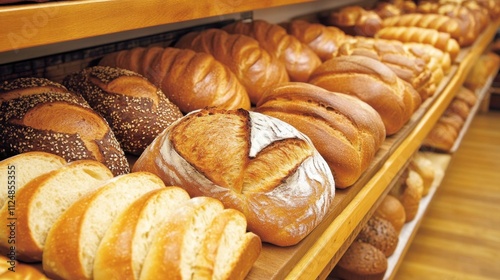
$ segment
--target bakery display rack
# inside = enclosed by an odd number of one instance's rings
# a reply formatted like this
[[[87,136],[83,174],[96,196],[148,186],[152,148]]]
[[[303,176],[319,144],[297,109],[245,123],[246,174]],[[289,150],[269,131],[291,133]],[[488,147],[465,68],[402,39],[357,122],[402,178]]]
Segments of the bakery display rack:
[[[500,25],[500,21],[492,22],[472,46],[461,51],[460,60],[453,66],[452,70],[442,83],[436,95],[424,103],[420,109],[402,131],[386,140],[375,161],[355,185],[345,190],[337,190],[336,198],[331,213],[309,236],[296,246],[288,247],[280,247],[264,244],[262,253],[246,279],[325,279],[387,193],[400,172],[407,165],[408,161],[419,148],[421,143],[450,103],[455,93],[462,85],[468,73],[475,62],[488,46]],[[0,25],[7,28],[0,28],[0,38],[7,41],[0,45],[0,55],[20,49],[32,48],[121,32],[218,16],[234,13],[241,13],[260,9],[275,8],[294,4],[307,3],[313,5],[319,1],[308,0],[238,1],[175,1],[167,3],[155,0],[144,1],[122,0],[88,0],[84,1],[64,1],[39,4],[0,6]],[[407,234],[409,242],[415,233],[420,219],[412,226],[408,226]],[[401,247],[399,256],[403,256],[407,247]],[[397,256],[393,267],[397,267]],[[434,192],[428,195],[430,201]]]

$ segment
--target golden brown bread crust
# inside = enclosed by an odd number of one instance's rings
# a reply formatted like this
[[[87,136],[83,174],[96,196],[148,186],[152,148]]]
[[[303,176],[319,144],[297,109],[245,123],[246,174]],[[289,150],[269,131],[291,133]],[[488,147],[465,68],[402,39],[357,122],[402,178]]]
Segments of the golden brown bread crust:
[[[205,52],[211,54],[216,59],[226,65],[238,78],[245,87],[250,97],[250,101],[254,104],[258,102],[264,90],[269,86],[290,80],[284,64],[279,61],[279,59],[261,47],[258,41],[248,36],[240,34],[231,34],[219,29],[208,29],[198,32],[192,32],[185,35],[174,45],[179,48],[186,48],[201,52]]]
[[[178,106],[183,113],[207,107],[218,107],[226,109],[250,108],[250,101],[246,90],[229,68],[207,53],[195,52],[191,50],[172,48],[152,47],[148,48],[136,48],[113,53],[105,56],[98,64],[131,70],[144,76],[152,83],[161,89],[168,99]]]
[[[278,57],[285,66],[291,81],[306,82],[309,78],[310,74],[321,64],[321,60],[311,48],[293,36],[288,35],[286,29],[276,24],[272,24],[263,20],[254,20],[250,22],[237,21],[222,28],[230,34],[243,34],[251,37],[257,40],[261,46],[270,53]]]
[[[6,157],[29,151],[43,151],[59,155],[68,161],[83,159],[93,159],[103,163],[116,175],[129,173],[129,165],[124,153],[108,123],[87,104],[84,99],[77,95],[69,92],[45,91],[45,86],[40,89],[35,88],[41,83],[31,81],[38,78],[23,79],[28,86],[22,87],[12,86],[21,83],[17,80],[12,84],[5,82],[2,87],[3,91],[0,95],[0,113],[0,127],[3,132],[4,137],[0,147],[0,157]]]
[[[360,6],[353,5],[351,6],[344,7],[337,11],[332,12],[325,20],[325,24],[335,26],[341,29],[347,34],[354,36],[360,36],[373,37],[377,32],[383,25],[382,19],[380,17],[375,11],[367,10]]]
[[[423,181],[423,191],[422,196],[426,196],[428,194],[431,187],[434,181],[436,176],[435,167],[429,159],[420,153],[416,153],[410,162],[409,168],[413,170],[419,174]]]
[[[287,32],[291,35],[296,37],[300,41],[309,46],[318,56],[323,62],[335,56],[338,48],[346,38],[346,36],[344,32],[338,28],[333,26],[328,26],[318,23],[311,23],[304,20],[292,20],[287,27]]]
[[[43,270],[40,265],[36,264],[27,264],[20,262],[15,261],[15,271],[9,270],[9,268],[12,269],[11,260],[2,254],[0,257],[0,279],[19,280],[50,280],[43,272]]]
[[[378,216],[372,216],[362,228],[357,237],[358,240],[368,243],[372,245],[381,251],[387,257],[391,256],[394,252],[397,246],[399,240],[398,233],[389,221]]]
[[[352,55],[348,56],[336,57],[325,62],[311,75],[310,83],[324,88],[330,91],[353,95],[372,106],[380,115],[384,123],[387,135],[391,135],[399,131],[421,104],[421,97],[410,85],[399,78],[393,71],[380,61],[368,57]]]
[[[388,266],[387,259],[381,251],[372,245],[361,241],[354,241],[349,247],[332,271],[331,275],[338,278],[342,279],[365,280],[379,280],[383,279]]]
[[[327,164],[314,147],[310,140],[290,125],[265,115],[240,109],[228,111],[211,109],[191,113],[169,127],[149,146],[133,166],[133,171],[149,171],[158,175],[168,185],[182,186],[192,196],[210,196],[221,200],[227,208],[240,210],[247,218],[249,230],[257,234],[263,241],[282,246],[294,245],[304,238],[309,232],[313,230],[328,212],[334,196],[335,188],[332,174]]]
[[[405,210],[406,223],[412,221],[416,216],[420,206],[420,201],[422,197],[424,188],[422,179],[418,173],[408,168],[406,168],[403,173],[399,179],[399,182],[389,193],[399,199]]]
[[[406,216],[404,208],[400,201],[392,195],[388,194],[384,198],[381,203],[377,208],[373,215],[384,219],[390,222],[393,226],[397,233],[399,233],[404,225],[406,221]]]
[[[182,116],[181,110],[164,95],[162,91],[142,76],[134,72],[125,69],[100,66],[94,66],[72,74],[64,79],[63,84],[70,90],[83,96],[92,108],[103,116],[108,122],[116,137],[124,151],[136,155],[140,155],[156,136],[173,122]]]
[[[316,86],[305,83],[291,83],[282,84],[269,89],[256,107],[255,111],[278,118],[290,124],[309,137],[328,164],[334,175],[337,188],[345,188],[352,185],[368,167],[385,138],[385,128],[379,115],[369,106],[363,102],[350,96],[328,91]]]

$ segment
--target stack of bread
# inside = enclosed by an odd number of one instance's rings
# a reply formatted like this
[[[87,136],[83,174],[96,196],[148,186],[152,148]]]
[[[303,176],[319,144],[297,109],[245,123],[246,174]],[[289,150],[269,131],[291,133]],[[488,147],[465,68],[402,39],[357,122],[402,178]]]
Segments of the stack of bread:
[[[43,152],[28,152],[8,158],[0,162],[0,171],[15,166],[17,180],[14,209],[10,200],[5,202],[0,209],[0,215],[5,219],[15,217],[14,229],[5,226],[0,229],[0,248],[3,254],[9,256],[10,250],[15,250],[15,261],[34,262],[42,261],[43,271],[51,279],[159,279],[189,278],[194,275],[204,279],[243,279],[249,272],[260,253],[262,245],[259,236],[247,231],[246,219],[241,212],[231,209],[225,209],[220,201],[207,197],[191,198],[184,189],[174,186],[166,186],[160,178],[148,172],[137,172],[114,176],[106,166],[94,160],[79,160],[67,163],[59,156]],[[23,233],[12,236],[11,230]],[[33,166],[35,160],[39,165]]]

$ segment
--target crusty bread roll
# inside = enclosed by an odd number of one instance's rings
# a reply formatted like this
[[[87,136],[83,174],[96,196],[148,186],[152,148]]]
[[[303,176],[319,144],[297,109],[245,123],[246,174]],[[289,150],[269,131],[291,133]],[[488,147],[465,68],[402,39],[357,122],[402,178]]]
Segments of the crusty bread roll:
[[[399,233],[403,227],[406,221],[406,214],[403,206],[397,198],[392,195],[388,194],[383,199],[381,203],[377,208],[374,214],[376,216],[386,220],[390,222],[393,226],[397,233]]]
[[[244,279],[260,253],[261,247],[260,239],[254,234],[246,232],[246,222],[244,216],[238,211],[231,209],[225,209],[220,201],[207,197],[196,197],[186,202],[161,225],[153,240],[141,273],[141,279]]]
[[[82,95],[92,108],[107,120],[116,137],[124,151],[139,156],[158,134],[174,121],[182,116],[181,111],[164,94],[161,90],[137,73],[124,69],[100,66],[94,66],[69,75],[64,79],[63,84],[71,91]]]
[[[4,82],[0,87],[0,129],[3,133],[3,140],[0,144],[0,157],[6,157],[30,151],[43,151],[56,154],[68,161],[83,159],[92,159],[103,163],[116,175],[129,173],[129,165],[122,149],[113,132],[104,118],[90,108],[86,101],[81,97],[68,91],[61,85],[53,85],[56,83],[40,78],[20,78],[15,80]]]
[[[349,247],[332,271],[331,276],[342,279],[352,279],[375,280],[379,280],[383,279],[388,266],[387,258],[385,256],[381,251],[372,245],[361,241],[354,241]]]
[[[423,185],[423,181],[419,174],[413,170],[407,168],[403,173],[400,179],[400,183],[395,186],[389,193],[399,199],[403,206],[405,210],[406,222],[410,222],[415,218],[419,208],[421,198],[422,198],[424,186]]]
[[[335,193],[335,185],[329,167],[308,138],[291,126],[279,120],[259,113],[242,110],[227,110],[208,109],[191,113],[173,124],[157,137],[136,162],[133,167],[133,171],[148,171],[156,174],[164,180],[165,184],[180,186],[186,189],[191,197],[208,196],[221,200],[226,207],[240,210],[247,218],[249,230],[257,234],[263,241],[282,246],[294,245],[304,238],[309,232],[313,230],[328,212]]]
[[[166,187],[157,176],[143,172],[136,172],[119,176],[106,181],[103,186],[72,204],[57,220],[49,232],[43,253],[43,268],[49,278],[64,279],[93,279],[93,266],[95,255],[101,240],[114,219],[132,203],[147,192]]]
[[[184,49],[155,47],[145,48],[138,47],[130,50],[125,50],[105,55],[98,64],[102,65],[127,69],[142,75],[161,89],[168,99],[178,106],[183,113],[207,107],[219,107],[225,109],[250,108],[250,101],[246,90],[229,68],[217,60],[210,54]]]
[[[97,280],[102,279],[115,279],[118,275],[120,279],[139,279],[143,264],[156,232],[156,227],[162,225],[166,218],[173,215],[174,211],[189,200],[190,198],[186,191],[178,187],[167,187],[148,192],[135,201],[118,216],[112,223],[103,238],[97,250],[93,267],[93,278]]]
[[[421,153],[417,152],[411,159],[409,168],[410,168],[419,174],[423,181],[423,191],[422,196],[426,196],[428,193],[433,183],[436,176],[434,164],[425,156]]]
[[[383,22],[379,15],[375,11],[369,10],[357,5],[352,5],[341,8],[340,10],[330,13],[328,17],[324,20],[327,25],[332,25],[338,27],[346,33],[350,35],[357,36],[361,36],[372,37],[376,34],[378,30],[383,27]]]
[[[399,78],[388,66],[377,60],[368,57],[353,55],[349,56],[336,57],[325,62],[311,75],[310,83],[326,89],[330,91],[353,95],[372,106],[380,115],[385,126],[387,135],[392,135],[399,131],[409,120],[412,115],[421,103],[421,97],[410,85]]]
[[[12,200],[15,205],[15,193],[19,191],[31,180],[43,174],[64,166],[67,162],[61,157],[54,154],[43,152],[27,152],[10,157],[0,161],[0,182],[4,182],[4,187],[0,188],[0,207],[2,207],[7,200]]]
[[[30,262],[42,261],[42,253],[45,246],[45,240],[49,231],[52,226],[63,212],[72,205],[72,203],[99,187],[106,180],[110,179],[114,176],[109,169],[99,162],[91,160],[78,160],[37,177],[28,183],[16,193],[16,230],[23,233],[16,236],[16,255],[19,260]],[[3,252],[7,251],[10,246],[8,243],[9,227],[0,227],[0,234],[1,238],[0,245]],[[11,215],[7,203],[0,210],[0,217],[6,220]]]
[[[304,20],[292,20],[287,26],[287,32],[291,35],[296,37],[300,41],[309,46],[318,56],[323,62],[335,56],[338,48],[346,38],[346,34],[338,28],[333,26],[328,26],[318,23],[311,23]]]
[[[225,31],[218,29],[209,29],[198,32],[191,32],[181,37],[175,46],[181,48],[186,48],[201,52],[205,52],[214,56],[218,60],[229,67],[245,87],[250,98],[251,103],[256,104],[267,87],[283,82],[289,81],[289,77],[284,64],[276,57],[260,46],[259,42],[251,37],[240,34],[230,34]]]
[[[391,256],[394,252],[397,246],[399,240],[398,233],[391,223],[391,222],[378,216],[372,216],[362,228],[358,235],[356,239],[368,243],[372,245],[381,251],[387,257]]]
[[[336,187],[345,188],[353,185],[371,163],[375,155],[385,138],[385,130],[382,120],[375,110],[362,101],[348,95],[331,92],[311,84],[290,82],[270,88],[258,104],[255,111],[278,118],[290,124],[309,137],[322,156],[328,164],[334,175]]]
[[[295,37],[288,34],[286,30],[279,25],[270,23],[263,20],[254,20],[250,22],[238,21],[230,24],[223,27],[224,30],[232,34],[243,34],[251,37],[257,40],[262,47],[270,53],[276,56],[284,64],[291,81],[304,82],[308,80],[310,75],[321,63],[321,61],[314,51]]]

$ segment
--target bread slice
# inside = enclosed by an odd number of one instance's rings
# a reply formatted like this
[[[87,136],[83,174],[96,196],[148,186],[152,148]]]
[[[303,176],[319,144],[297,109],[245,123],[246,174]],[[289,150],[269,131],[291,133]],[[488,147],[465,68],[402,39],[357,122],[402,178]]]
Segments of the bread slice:
[[[155,227],[160,224],[184,203],[190,199],[188,193],[180,187],[169,187],[152,191],[144,195],[133,203],[114,220],[101,242],[95,256],[93,277],[97,280],[102,279],[108,280],[114,279],[118,276],[121,279],[139,279],[141,269],[154,236]]]
[[[158,230],[153,240],[142,269],[140,279],[191,279],[197,259],[197,255],[201,253],[202,242],[205,238],[206,233],[214,218],[219,215],[224,209],[222,203],[214,198],[204,197],[196,197],[189,200],[164,222]]]
[[[57,221],[51,229],[47,237],[43,257],[43,267],[49,278],[62,279],[91,279],[93,275],[93,265],[96,252],[103,237],[114,219],[118,216],[136,200],[144,194],[157,189],[165,188],[163,181],[153,174],[144,172],[137,172],[121,175],[107,181],[104,186],[75,202]]]
[[[0,161],[0,182],[7,182],[7,186],[0,188],[0,207],[2,207],[6,200],[8,200],[9,191],[11,187],[15,187],[10,194],[15,194],[22,188],[32,179],[37,177],[45,173],[61,167],[66,164],[66,161],[60,156],[54,154],[43,152],[35,151],[33,152],[28,152],[16,155]]]
[[[9,217],[16,216],[16,231],[23,234],[16,234],[16,255],[17,259],[29,262],[42,260],[42,254],[46,237],[51,227],[63,212],[73,204],[76,200],[100,186],[106,180],[110,179],[114,176],[107,167],[99,162],[91,160],[82,160],[72,162],[62,167],[39,176],[32,180],[16,193],[16,201],[15,210],[10,210],[7,203],[0,210],[0,219],[7,221]],[[0,227],[0,243],[2,248],[7,248],[12,245],[8,245],[9,227]]]

